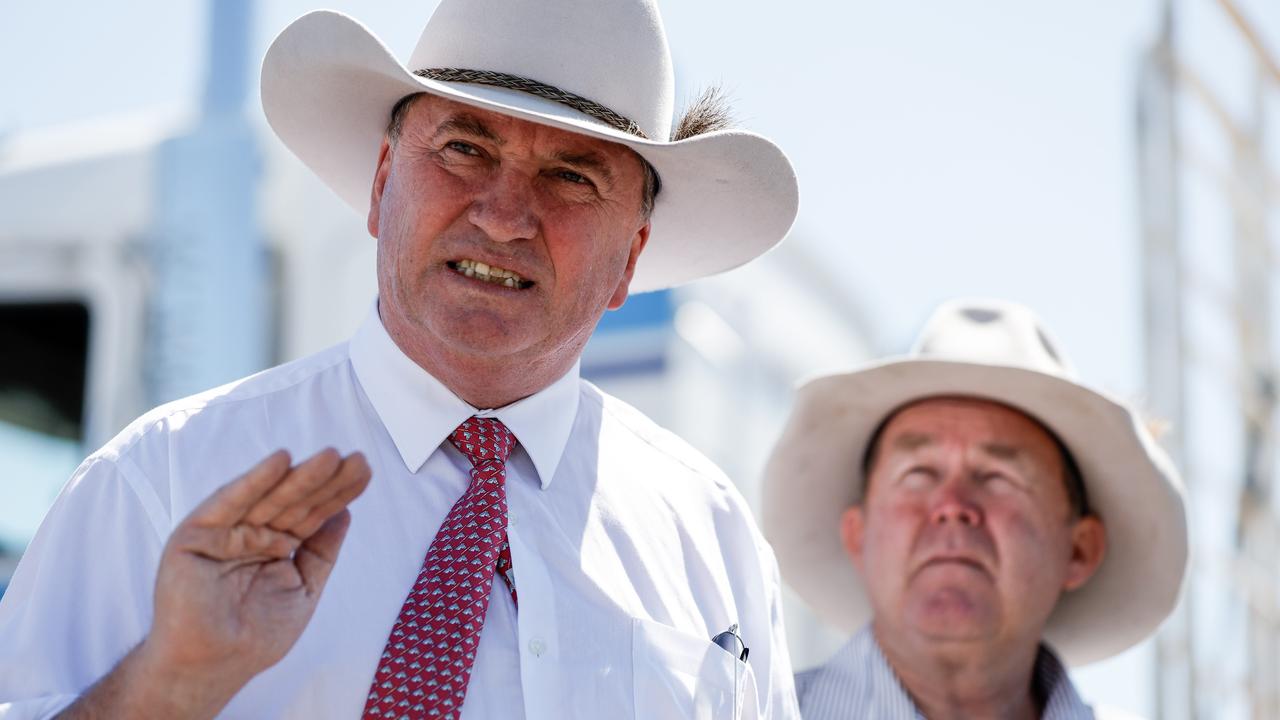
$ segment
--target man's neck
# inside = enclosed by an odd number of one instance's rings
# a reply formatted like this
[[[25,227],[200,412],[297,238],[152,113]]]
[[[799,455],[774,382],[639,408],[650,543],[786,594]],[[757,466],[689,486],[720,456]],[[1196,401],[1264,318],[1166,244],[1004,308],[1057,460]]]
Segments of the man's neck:
[[[451,371],[454,366],[448,363],[431,363],[415,358],[416,362],[452,392],[473,407],[480,409],[501,408],[535,394],[551,385],[568,371],[569,367],[561,368],[537,367],[528,365],[515,369],[507,365],[497,366],[471,366],[465,374]]]
[[[398,318],[381,315],[381,321],[390,338],[405,355],[466,403],[477,409],[490,409],[503,407],[537,393],[553,384],[572,368],[582,349],[569,347],[551,356],[526,359],[517,357],[505,358],[484,358],[469,356],[459,350],[428,341],[403,327]]]
[[[1032,681],[1039,645],[1038,640],[1013,646],[984,643],[936,643],[928,639],[882,630],[877,623],[873,625],[876,641],[890,666],[923,715],[930,720],[950,720],[962,718],[985,718],[1005,720],[1034,720],[1039,717],[1043,700],[1034,695]]]

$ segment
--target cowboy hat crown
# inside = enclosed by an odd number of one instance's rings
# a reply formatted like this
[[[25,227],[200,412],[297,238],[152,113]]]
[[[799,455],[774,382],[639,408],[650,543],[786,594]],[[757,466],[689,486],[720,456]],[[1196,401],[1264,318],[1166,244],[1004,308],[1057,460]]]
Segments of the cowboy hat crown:
[[[1074,368],[1029,308],[1010,303],[992,300],[953,300],[943,304],[935,311],[909,353],[916,358],[965,361],[1023,368],[1071,379],[1075,378]]]
[[[626,0],[562,0],[555,2],[511,2],[507,0],[443,1],[426,26],[408,63],[409,69],[466,69],[492,72],[528,79],[592,101],[635,123],[644,138],[663,140],[669,138],[674,110],[674,73],[662,21],[655,3]]]

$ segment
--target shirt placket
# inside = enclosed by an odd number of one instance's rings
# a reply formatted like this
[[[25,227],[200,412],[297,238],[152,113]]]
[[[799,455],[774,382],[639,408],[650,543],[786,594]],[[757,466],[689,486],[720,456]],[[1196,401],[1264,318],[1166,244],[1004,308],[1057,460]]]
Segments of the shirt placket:
[[[518,640],[524,712],[526,720],[562,720],[564,713],[561,694],[562,688],[559,666],[560,652],[554,589],[548,569],[541,557],[525,539],[527,531],[522,520],[528,517],[522,493],[514,493],[509,497],[508,538],[513,568],[518,575],[519,600],[517,616]]]

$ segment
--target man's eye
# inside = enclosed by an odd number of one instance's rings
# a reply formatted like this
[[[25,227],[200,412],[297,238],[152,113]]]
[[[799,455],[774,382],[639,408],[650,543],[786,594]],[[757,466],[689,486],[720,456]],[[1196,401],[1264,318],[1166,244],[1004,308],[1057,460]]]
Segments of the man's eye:
[[[479,149],[472,145],[461,141],[451,141],[446,144],[446,148],[468,155],[478,156],[480,153]]]
[[[1003,473],[993,471],[979,474],[979,479],[982,485],[1006,485],[1012,482],[1010,477]]]
[[[579,173],[568,170],[557,171],[557,176],[569,182],[577,184],[591,185],[593,184],[589,178]]]
[[[930,468],[924,467],[913,467],[902,476],[902,484],[909,488],[917,489],[926,487],[931,484],[936,474]]]

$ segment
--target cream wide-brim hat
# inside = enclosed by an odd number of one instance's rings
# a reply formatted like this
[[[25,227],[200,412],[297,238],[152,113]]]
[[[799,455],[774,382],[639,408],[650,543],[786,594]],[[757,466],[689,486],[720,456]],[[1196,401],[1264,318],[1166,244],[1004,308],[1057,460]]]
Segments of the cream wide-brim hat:
[[[1061,597],[1045,627],[1045,640],[1073,666],[1113,656],[1149,636],[1176,606],[1187,564],[1188,539],[1181,481],[1174,466],[1130,407],[1076,382],[1069,365],[1035,316],[1024,307],[1001,301],[952,301],[938,308],[909,356],[869,364],[855,371],[816,378],[799,388],[791,415],[765,469],[763,527],[776,552],[783,577],[823,619],[850,633],[870,621],[872,613],[864,584],[843,547],[839,529],[841,514],[862,496],[862,461],[874,431],[896,410],[915,401],[938,396],[966,396],[994,401],[1018,409],[1052,430],[1072,454],[1082,474],[1091,510],[1101,518],[1107,532],[1107,551],[1100,568],[1084,586]]]
[[[798,210],[798,190],[794,170],[783,152],[765,137],[742,130],[715,131],[671,143],[674,77],[662,21],[653,0],[442,0],[429,20],[406,67],[362,23],[335,11],[316,11],[300,17],[282,31],[266,52],[261,73],[261,96],[266,117],[279,138],[353,209],[367,213],[380,144],[394,104],[408,94],[424,92],[506,115],[625,145],[646,159],[658,172],[662,186],[651,217],[652,230],[630,285],[632,293],[661,289],[738,267],[774,247],[789,231]],[[588,100],[630,121],[632,132],[540,95],[484,84],[426,79],[413,70],[462,69],[517,76]]]

